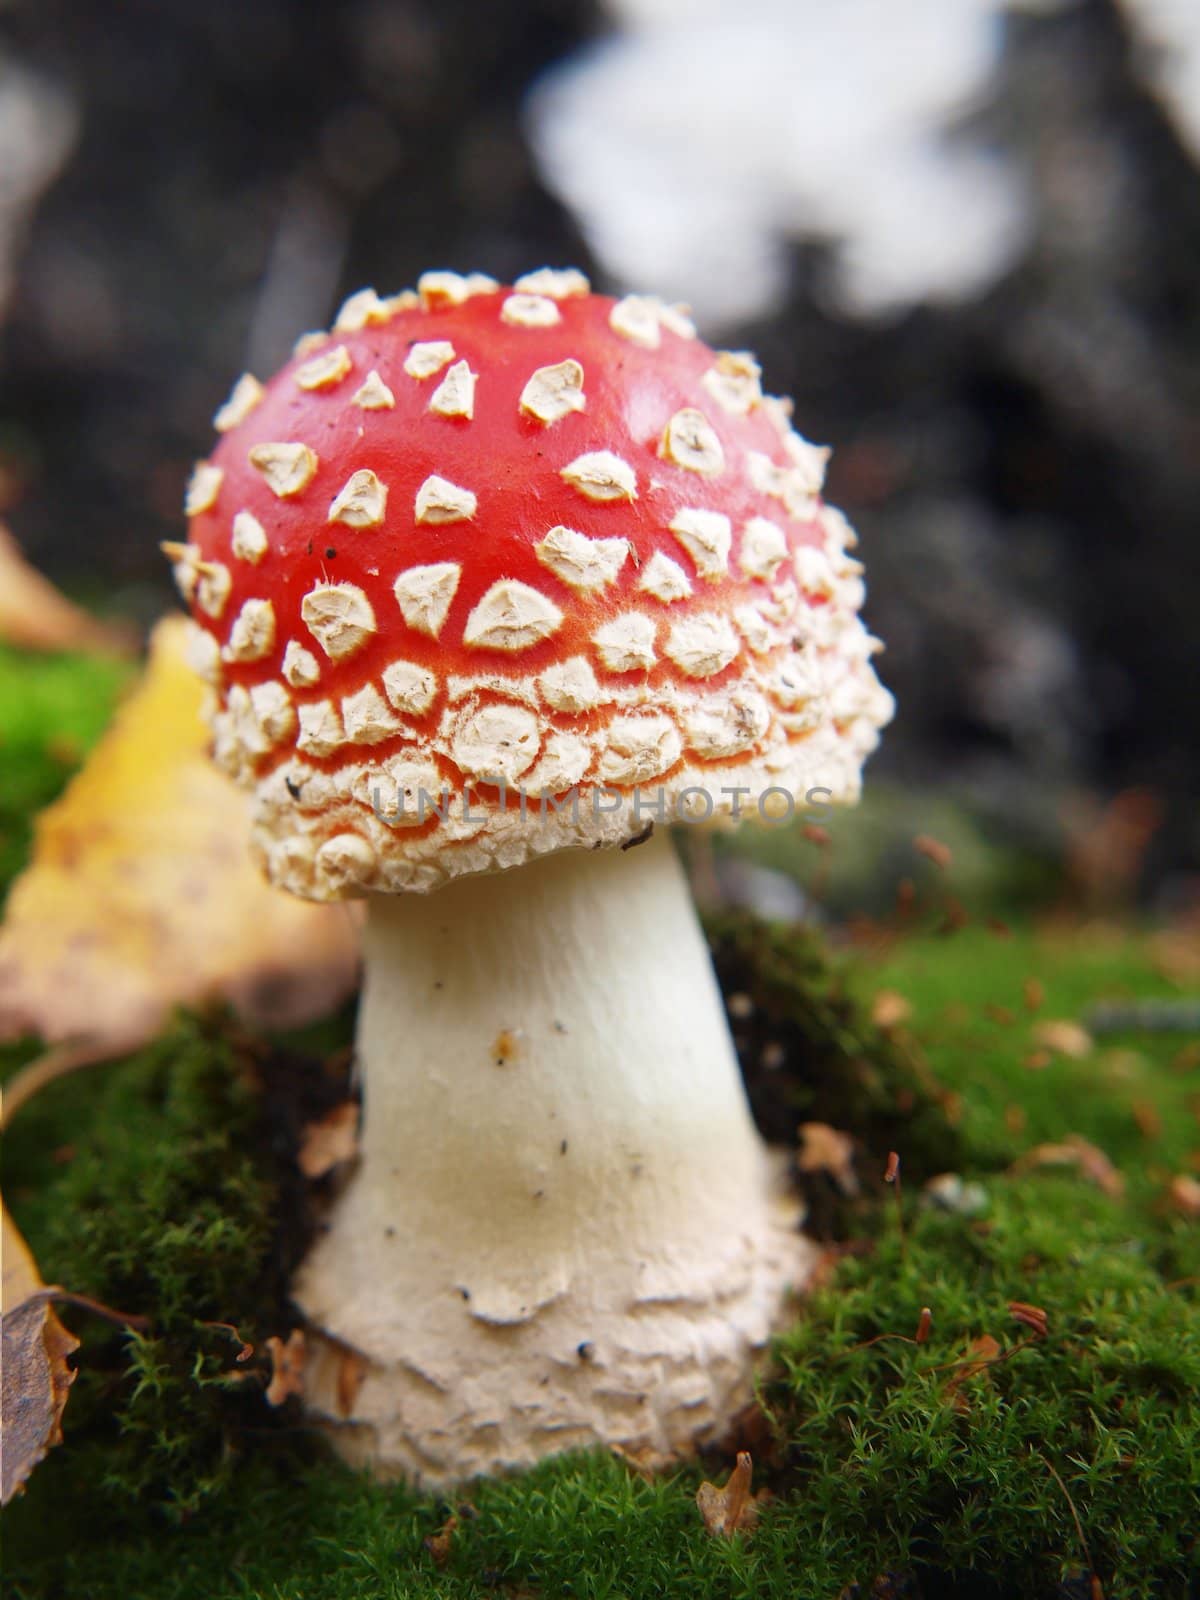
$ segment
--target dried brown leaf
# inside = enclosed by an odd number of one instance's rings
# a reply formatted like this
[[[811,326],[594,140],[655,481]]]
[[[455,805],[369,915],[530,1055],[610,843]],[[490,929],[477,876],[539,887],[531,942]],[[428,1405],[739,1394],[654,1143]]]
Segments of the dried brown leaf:
[[[713,1536],[731,1537],[740,1533],[750,1533],[757,1523],[759,1512],[758,1498],[751,1493],[752,1473],[752,1458],[748,1452],[739,1452],[735,1467],[723,1488],[708,1481],[703,1482],[697,1490],[696,1499],[706,1530]]]
[[[346,1101],[332,1108],[324,1117],[306,1126],[303,1131],[297,1161],[303,1176],[314,1180],[324,1176],[336,1166],[355,1159],[359,1152],[358,1137],[359,1107],[357,1101]]]
[[[298,1024],[324,1014],[354,986],[357,964],[356,926],[344,907],[312,905],[267,887],[249,858],[247,799],[210,763],[200,710],[203,688],[183,658],[183,622],[171,617],[156,628],[145,678],[64,795],[38,819],[33,863],[13,886],[0,936],[0,1038],[34,1032],[51,1041],[80,1037],[101,1040],[151,1037],[175,1005],[225,998],[255,1020],[280,1025]]]
[[[461,1521],[457,1514],[451,1514],[436,1534],[426,1536],[423,1543],[438,1569],[444,1568],[449,1558],[453,1537]]]
[[[51,1307],[51,1293],[45,1289],[28,1246],[6,1212],[0,1206],[0,1245],[3,1251],[3,1279],[0,1324],[0,1426],[4,1443],[0,1456],[0,1504],[7,1504],[23,1487],[33,1469],[62,1438],[61,1419],[75,1372],[67,1366],[67,1358],[79,1347],[79,1341],[64,1328]]]

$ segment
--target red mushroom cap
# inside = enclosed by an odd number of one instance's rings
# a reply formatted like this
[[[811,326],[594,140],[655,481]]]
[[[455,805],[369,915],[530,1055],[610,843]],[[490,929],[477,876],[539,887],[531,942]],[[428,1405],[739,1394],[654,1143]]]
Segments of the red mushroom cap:
[[[878,646],[857,618],[863,590],[848,524],[819,498],[826,454],[791,431],[789,403],[763,395],[752,356],[708,349],[682,312],[649,298],[594,296],[580,273],[543,270],[506,289],[479,275],[426,274],[418,289],[383,301],[368,289],[346,302],[331,333],[304,336],[292,360],[265,387],[244,376],[215,418],[222,440],[188,485],[189,544],[167,547],[195,621],[195,663],[215,688],[215,756],[258,796],[254,843],[272,880],[310,898],[431,887],[458,874],[504,867],[567,845],[623,843],[648,820],[752,815],[819,787],[834,801],[856,799],[862,762],[892,710],[868,659]]]

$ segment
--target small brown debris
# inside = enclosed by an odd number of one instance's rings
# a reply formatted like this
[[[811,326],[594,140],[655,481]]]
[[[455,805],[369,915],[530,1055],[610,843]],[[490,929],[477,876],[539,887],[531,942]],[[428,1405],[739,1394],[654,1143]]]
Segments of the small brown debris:
[[[519,1058],[520,1031],[506,1028],[498,1033],[492,1047],[492,1056],[496,1066],[503,1067],[510,1065]]]
[[[1023,986],[1023,995],[1026,1008],[1031,1012],[1039,1011],[1045,1002],[1045,991],[1044,986],[1040,980],[1033,976],[1029,976],[1025,980]]]
[[[1001,1348],[997,1340],[989,1334],[985,1334],[969,1342],[967,1349],[967,1359],[957,1364],[943,1388],[944,1393],[958,1411],[965,1413],[970,1409],[968,1397],[962,1393],[963,1385],[977,1378],[986,1377],[990,1367],[1000,1356]]]
[[[1162,1134],[1162,1118],[1157,1108],[1149,1101],[1140,1100],[1133,1102],[1131,1108],[1132,1115],[1141,1134],[1148,1139],[1157,1139]]]
[[[929,835],[921,834],[913,838],[913,846],[917,853],[925,857],[941,870],[947,870],[952,864],[953,852],[946,844]]]
[[[460,1522],[459,1515],[452,1513],[446,1520],[437,1534],[426,1536],[423,1542],[435,1565],[440,1569],[445,1567],[449,1558],[453,1538]]]
[[[1023,1064],[1027,1070],[1039,1071],[1048,1068],[1052,1063],[1053,1057],[1050,1051],[1045,1049],[1038,1049],[1027,1053],[1023,1060]]]
[[[912,1003],[897,991],[884,989],[877,993],[872,1004],[871,1015],[873,1022],[883,1030],[889,1031],[908,1021],[912,1013]]]
[[[919,1345],[924,1344],[928,1339],[932,1324],[932,1313],[930,1307],[924,1306],[921,1310],[915,1336],[915,1342]]]
[[[1048,1323],[1047,1314],[1044,1309],[1028,1303],[1017,1301],[1013,1301],[1008,1304],[1009,1313],[1018,1321],[1031,1330],[1033,1337],[1040,1340],[1048,1336]]]
[[[1073,1059],[1084,1059],[1090,1055],[1094,1047],[1094,1042],[1090,1033],[1079,1023],[1069,1019],[1050,1019],[1033,1024],[1032,1036],[1036,1043],[1057,1054]]]
[[[344,1417],[350,1416],[367,1373],[367,1360],[355,1351],[343,1348],[339,1354],[336,1384],[337,1403],[340,1414]]]
[[[338,1165],[355,1159],[359,1153],[358,1136],[359,1107],[356,1101],[346,1101],[336,1106],[322,1118],[304,1128],[297,1160],[303,1176],[313,1180],[323,1177]]]
[[[1182,1215],[1193,1219],[1200,1218],[1200,1181],[1186,1173],[1173,1177],[1169,1186],[1169,1193],[1172,1204]]]
[[[983,1007],[985,1017],[1001,1026],[1012,1026],[1016,1021],[1016,1016],[1010,1008],[994,1003],[988,1003]]]
[[[798,1129],[799,1147],[797,1155],[797,1170],[807,1173],[824,1173],[831,1177],[839,1189],[849,1197],[859,1193],[858,1179],[853,1166],[855,1142],[849,1135],[821,1122],[802,1123]]]
[[[272,1335],[265,1342],[272,1361],[272,1376],[266,1391],[266,1402],[273,1407],[281,1406],[292,1394],[303,1396],[305,1385],[306,1340],[302,1329],[293,1329],[286,1341]]]
[[[1155,966],[1162,976],[1183,987],[1192,987],[1200,982],[1200,924],[1161,931],[1150,940]]]
[[[750,1533],[757,1523],[759,1512],[757,1497],[751,1493],[752,1473],[752,1458],[748,1452],[739,1452],[735,1467],[723,1489],[706,1480],[697,1490],[696,1501],[706,1529],[711,1535],[731,1537],[739,1533]]]
[[[1039,1144],[1019,1158],[1011,1167],[1010,1172],[1018,1175],[1038,1168],[1050,1166],[1073,1166],[1089,1181],[1093,1183],[1112,1198],[1118,1199],[1124,1194],[1124,1179],[1104,1152],[1080,1135],[1070,1134],[1063,1142]]]
[[[1027,1123],[1027,1114],[1024,1108],[1014,1103],[1010,1103],[1004,1110],[1004,1120],[1006,1128],[1013,1134],[1020,1134],[1025,1130]]]

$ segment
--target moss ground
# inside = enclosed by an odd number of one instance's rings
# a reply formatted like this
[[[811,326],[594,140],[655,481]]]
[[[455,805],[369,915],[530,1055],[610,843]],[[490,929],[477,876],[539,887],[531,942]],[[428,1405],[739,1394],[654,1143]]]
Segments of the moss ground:
[[[704,1533],[693,1499],[699,1479],[727,1471],[728,1453],[651,1482],[607,1456],[573,1457],[469,1490],[444,1566],[425,1547],[454,1507],[402,1487],[371,1484],[331,1460],[290,1411],[265,1407],[259,1358],[237,1364],[238,1341],[287,1330],[286,1273],[303,1241],[303,1204],[289,1156],[305,1095],[330,1092],[320,1061],[349,1036],[347,1015],[300,1039],[256,1041],[222,1019],[184,1018],[141,1055],[51,1086],[19,1115],[4,1150],[4,1190],[48,1277],[154,1318],[153,1334],[134,1340],[74,1311],[65,1318],[85,1338],[65,1439],[3,1515],[3,1595],[18,1600],[393,1600],[419,1596],[575,1596],[595,1600],[836,1600],[843,1589],[960,1597],[1090,1593],[1171,1600],[1200,1592],[1200,1228],[1167,1202],[1169,1179],[1200,1164],[1200,1050],[1177,1035],[1112,1036],[1082,1059],[1042,1054],[1032,1031],[1038,1019],[1074,1017],[1097,999],[1176,994],[1141,930],[1105,928],[919,931],[880,947],[831,954],[824,940],[740,922],[714,929],[715,950],[759,1119],[780,1138],[799,1120],[827,1120],[859,1139],[861,1195],[848,1201],[818,1174],[809,1196],[831,1242],[825,1279],[782,1339],[746,1437],[772,1498],[753,1539],[722,1541]],[[1010,1169],[1029,1150],[1074,1133],[1106,1151],[1125,1182],[1123,1195],[1108,1194],[1072,1168]],[[966,1216],[923,1203],[921,1179],[950,1168],[981,1187],[982,1208]],[[905,996],[912,1015],[889,1034],[870,1021],[870,1000],[882,988]],[[1016,1301],[1044,1308],[1049,1332],[1039,1340],[1008,1309]],[[880,1178],[888,1149],[902,1154],[902,1204]],[[933,1311],[928,1339],[910,1343],[924,1305]]]

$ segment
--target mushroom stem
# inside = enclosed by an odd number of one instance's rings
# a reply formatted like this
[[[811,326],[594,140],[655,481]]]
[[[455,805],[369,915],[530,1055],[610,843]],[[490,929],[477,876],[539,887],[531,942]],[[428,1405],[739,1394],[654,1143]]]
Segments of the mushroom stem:
[[[714,976],[682,872],[663,835],[632,852],[562,852],[505,875],[464,877],[431,896],[374,896],[370,903],[358,1048],[366,1098],[362,1166],[336,1204],[331,1224],[302,1271],[296,1295],[314,1325],[334,1340],[310,1366],[309,1403],[335,1421],[343,1452],[378,1469],[443,1484],[585,1444],[617,1444],[658,1461],[716,1433],[749,1397],[752,1357],[771,1332],[787,1289],[808,1275],[812,1249],[796,1231],[797,1213],[753,1125]],[[341,1346],[367,1361],[361,1387],[348,1397]]]

